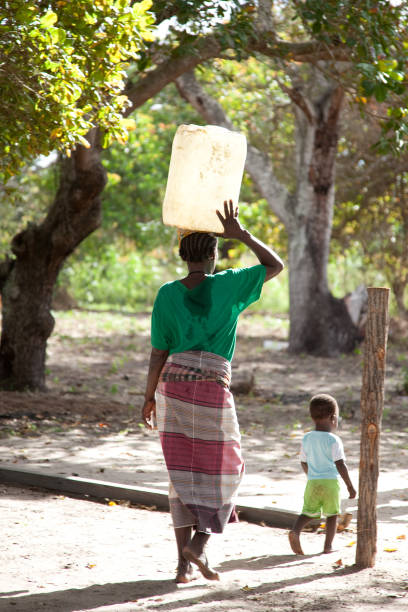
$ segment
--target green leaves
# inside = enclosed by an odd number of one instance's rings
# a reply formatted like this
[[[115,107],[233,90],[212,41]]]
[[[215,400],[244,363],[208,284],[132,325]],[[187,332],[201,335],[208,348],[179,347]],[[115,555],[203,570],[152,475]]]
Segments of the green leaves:
[[[0,31],[0,63],[7,62],[7,71],[0,71],[0,89],[3,93],[0,108],[0,176],[5,180],[17,173],[20,167],[40,154],[47,154],[55,148],[67,153],[79,143],[84,144],[84,137],[93,126],[98,125],[106,132],[106,143],[120,137],[122,141],[127,137],[121,114],[128,104],[127,96],[121,95],[126,76],[124,62],[130,58],[137,58],[146,41],[153,38],[153,17],[148,11],[151,6],[151,0],[134,3],[130,0],[78,0],[74,3],[63,0],[40,3],[33,0],[15,0],[2,6],[2,21]]]
[[[43,28],[49,28],[49,27],[54,25],[58,20],[58,18],[57,14],[52,11],[50,11],[40,18],[40,23]]]
[[[293,0],[298,15],[309,32],[330,47],[342,45],[348,50],[351,70],[347,85],[356,88],[356,99],[364,110],[370,98],[382,105],[387,104],[388,110],[396,106],[408,110],[407,72],[408,58],[408,47],[406,36],[408,29],[408,9],[405,2],[392,2],[386,0],[327,0]],[[405,118],[393,119],[382,123],[383,133],[381,141],[383,147],[399,152],[407,141],[400,134],[405,132]],[[371,114],[376,109],[370,108]]]

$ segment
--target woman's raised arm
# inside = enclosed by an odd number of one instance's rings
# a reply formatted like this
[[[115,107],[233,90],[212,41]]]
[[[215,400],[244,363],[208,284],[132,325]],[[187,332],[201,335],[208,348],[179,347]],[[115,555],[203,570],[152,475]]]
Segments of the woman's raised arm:
[[[261,264],[265,266],[266,270],[265,282],[269,280],[281,272],[284,268],[284,264],[280,257],[269,247],[261,241],[249,233],[241,224],[238,218],[238,205],[234,208],[232,200],[224,201],[224,218],[218,209],[217,214],[224,227],[224,233],[220,235],[225,238],[236,239],[242,242],[251,249],[258,259]]]

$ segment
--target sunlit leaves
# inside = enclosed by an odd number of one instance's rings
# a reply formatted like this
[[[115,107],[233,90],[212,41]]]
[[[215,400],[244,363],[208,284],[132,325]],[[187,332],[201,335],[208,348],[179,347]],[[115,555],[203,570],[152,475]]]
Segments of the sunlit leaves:
[[[105,144],[117,139],[124,141],[128,133],[122,115],[129,102],[122,92],[126,78],[124,62],[131,58],[136,59],[146,40],[151,40],[153,19],[150,13],[151,0],[134,3],[130,0],[78,0],[74,3],[62,0],[39,3],[32,0],[15,0],[3,3],[0,27],[0,64],[7,65],[7,70],[0,71],[0,88],[2,92],[2,104],[0,108],[0,174],[6,179],[17,172],[20,166],[40,154],[46,154],[55,147],[68,153],[77,143],[85,144],[85,135],[93,126],[98,125],[105,130]]]
[[[361,193],[354,202],[345,202],[337,204],[334,223],[335,244],[340,242],[339,252],[344,252],[346,248],[350,251],[353,247],[361,253],[366,270],[381,270],[393,292],[398,310],[402,316],[408,311],[405,305],[406,291],[408,284],[408,174],[403,172],[399,173],[396,168],[391,184],[387,185],[386,171],[382,170],[383,176],[377,166],[377,174],[383,177],[384,186],[381,193]],[[383,166],[386,167],[386,161],[383,157]],[[338,227],[342,227],[340,233]]]
[[[383,134],[378,144],[379,150],[383,152],[390,148],[401,152],[408,142],[408,126],[406,118],[408,110],[407,70],[408,56],[407,32],[408,28],[408,7],[406,2],[390,2],[390,0],[325,0],[294,0],[297,13],[310,33],[329,47],[344,45],[348,50],[351,62],[350,66],[357,92],[356,100],[366,109],[367,99],[371,98],[380,103],[386,104],[388,108],[388,118],[384,117],[382,122]]]

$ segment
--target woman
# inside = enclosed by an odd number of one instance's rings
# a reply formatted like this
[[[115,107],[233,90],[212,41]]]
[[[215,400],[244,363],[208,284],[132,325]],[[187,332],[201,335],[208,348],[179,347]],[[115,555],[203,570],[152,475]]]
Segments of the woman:
[[[222,237],[239,240],[251,249],[261,264],[249,268],[229,270],[214,274],[217,258],[217,239],[208,233],[194,232],[184,236],[180,243],[180,256],[187,263],[188,273],[185,278],[164,285],[159,290],[152,313],[152,346],[142,418],[150,429],[156,416],[163,451],[169,475],[169,500],[178,551],[178,564],[176,582],[186,583],[192,579],[192,562],[208,580],[219,580],[219,574],[210,567],[204,550],[211,533],[221,533],[227,523],[237,521],[234,505],[234,497],[243,475],[244,465],[241,454],[239,429],[232,395],[229,390],[231,369],[230,364],[235,346],[236,327],[239,314],[260,296],[262,284],[281,272],[283,264],[278,255],[242,227],[238,219],[238,207],[234,208],[231,200],[224,203],[224,215],[216,211],[224,229]]]

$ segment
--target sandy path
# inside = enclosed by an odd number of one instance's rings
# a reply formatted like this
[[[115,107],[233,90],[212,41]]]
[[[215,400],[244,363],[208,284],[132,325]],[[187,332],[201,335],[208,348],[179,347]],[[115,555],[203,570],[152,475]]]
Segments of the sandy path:
[[[329,555],[320,555],[324,534],[309,533],[303,534],[304,557],[292,555],[288,544],[286,531],[244,523],[229,526],[223,536],[214,536],[210,546],[211,560],[223,576],[219,583],[209,583],[200,577],[188,585],[176,586],[173,580],[176,559],[170,517],[165,513],[117,505],[106,505],[35,490],[25,490],[0,484],[1,500],[0,525],[1,532],[0,553],[2,568],[0,610],[65,612],[101,611],[118,612],[144,610],[182,611],[188,608],[194,611],[234,610],[238,611],[341,610],[364,612],[384,610],[389,606],[398,611],[407,609],[407,540],[397,538],[407,534],[405,518],[379,523],[378,554],[375,568],[357,572],[353,571],[356,538],[354,530],[335,536],[336,552]]]

